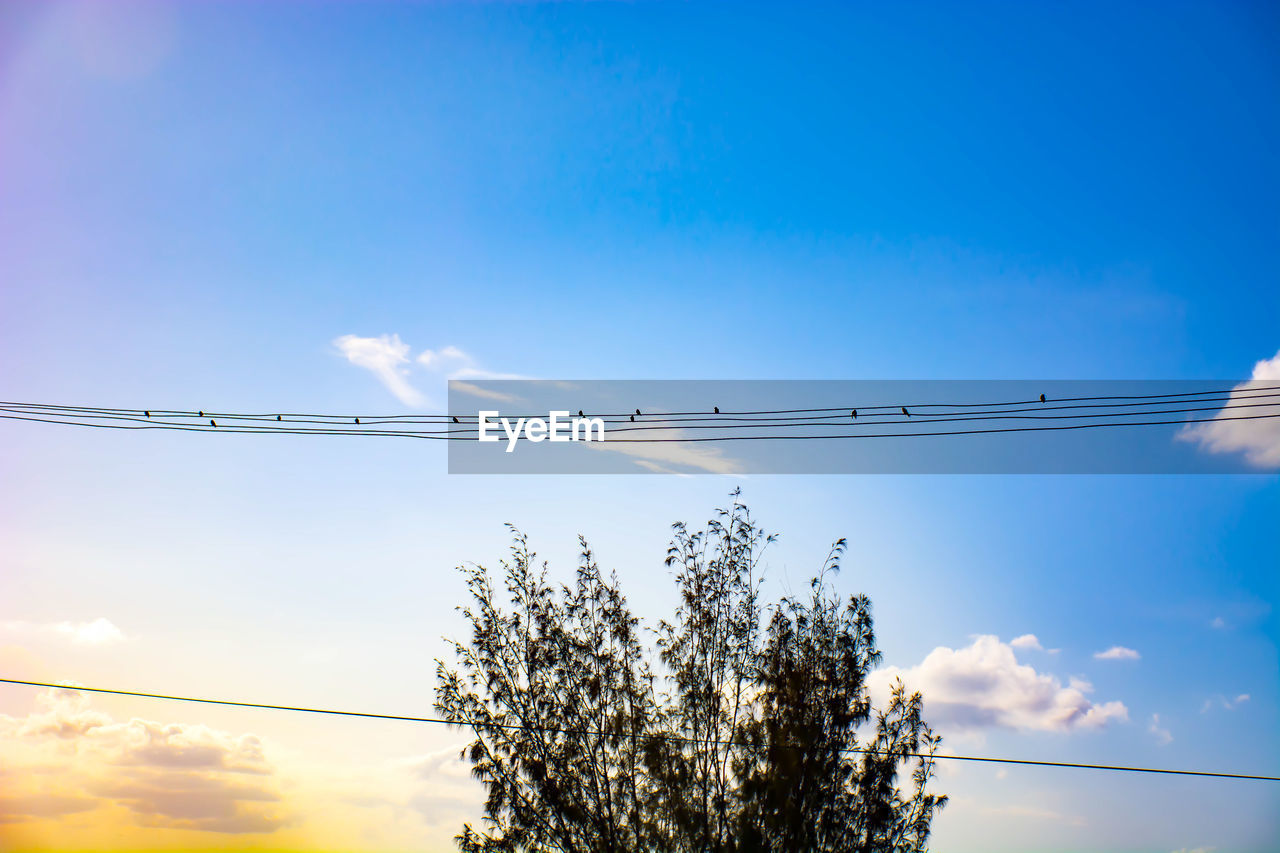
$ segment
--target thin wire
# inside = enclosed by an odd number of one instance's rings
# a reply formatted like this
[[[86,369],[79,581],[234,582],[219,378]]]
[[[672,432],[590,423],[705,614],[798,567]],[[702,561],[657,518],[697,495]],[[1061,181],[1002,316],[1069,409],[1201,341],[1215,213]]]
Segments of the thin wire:
[[[1042,405],[1037,407],[957,413],[921,413],[911,416],[900,416],[895,412],[866,413],[865,418],[898,417],[893,421],[874,421],[883,424],[934,423],[958,421],[1013,420],[1076,420],[1111,417],[1136,417],[1158,414],[1173,414],[1236,409],[1280,407],[1278,402],[1246,403],[1230,401],[1222,405],[1123,412],[1091,412],[1075,414],[1042,414],[1051,411],[1162,405],[1155,402],[1112,404],[1101,406],[1068,405],[1064,406]],[[845,414],[795,417],[743,418],[718,416],[677,418],[645,417],[638,421],[633,417],[615,420],[606,416],[601,418],[605,424],[623,424],[610,432],[648,431],[675,428],[728,430],[842,425],[861,426],[869,424]],[[117,414],[83,413],[76,411],[56,411],[52,408],[0,403],[0,412],[46,416],[59,415],[64,418],[125,421],[134,423],[187,426],[186,422],[159,420],[152,416],[121,410]],[[362,417],[339,420],[337,415],[324,419],[291,419],[288,424],[321,424],[327,426],[403,424],[434,425],[451,423],[450,419],[439,420],[430,418],[405,419],[393,421]],[[248,425],[233,423],[237,421],[271,424],[278,421],[247,415],[203,413],[191,417],[220,418],[225,422],[221,428]],[[1240,400],[1280,398],[1280,394],[1261,394],[1234,398]],[[459,422],[469,425],[477,422],[475,417],[463,416]],[[470,431],[445,429],[434,431],[437,435]],[[1176,401],[1181,404],[1208,402],[1212,400]],[[1024,412],[1042,412],[1035,415],[1019,415]],[[414,433],[431,434],[417,429]]]
[[[303,418],[333,418],[337,420],[353,420],[358,415],[334,415],[278,412],[255,414],[223,413],[208,411],[173,410],[64,406],[54,404],[18,403],[11,401],[0,401],[0,406],[23,406],[31,408],[70,409],[86,412],[126,412],[140,415],[146,411],[175,416],[271,419],[278,417]],[[846,412],[856,408],[860,411],[897,410],[904,406],[908,408],[984,408],[1038,404],[1038,399],[1016,401],[969,403],[899,403],[882,405],[860,406],[856,404],[834,407],[741,411],[724,411],[723,415],[744,415],[799,414],[817,412]],[[1250,391],[1280,391],[1280,385],[1161,394],[1084,396],[1056,398],[1050,402],[1080,402],[1104,400],[1158,400],[1174,398],[1232,395]],[[446,421],[452,416],[446,414],[433,415],[393,415],[371,416],[369,420],[400,420],[419,417],[436,418]],[[660,413],[667,416],[685,416],[710,415],[714,412],[692,411]],[[633,412],[595,414],[600,417],[628,418]]]
[[[688,437],[604,439],[620,443],[674,443],[697,442],[811,440],[906,438],[1095,429],[1099,428],[1174,425],[1280,418],[1280,413],[1269,414],[1145,421],[1123,421],[1117,422],[917,432],[822,434],[812,435],[726,435],[703,437]],[[433,431],[404,431],[287,427],[252,427],[241,425],[210,426],[145,422],[122,424],[108,424],[4,414],[0,414],[0,419],[76,426],[101,429],[194,431],[248,434],[277,434],[399,437],[449,441],[479,441],[475,429]],[[964,418],[929,420],[924,418],[879,424],[883,426],[908,426],[915,422],[942,422]],[[682,428],[673,426],[662,429],[674,431]],[[849,428],[858,428],[857,424],[845,424]]]
[[[348,717],[448,725],[462,727],[467,725],[442,718],[372,713],[319,708],[188,697],[12,679],[0,678],[0,683],[124,696],[265,710],[274,710]],[[1266,781],[1280,781],[1279,776],[1127,766],[942,754],[911,753],[853,748],[839,750],[846,753],[896,755],[904,758],[937,759],[1035,766],[1086,769]],[[712,739],[702,740],[664,734],[640,735],[489,722],[485,725],[508,730],[531,731],[562,734],[628,738],[637,737],[712,745],[741,746],[746,744]]]

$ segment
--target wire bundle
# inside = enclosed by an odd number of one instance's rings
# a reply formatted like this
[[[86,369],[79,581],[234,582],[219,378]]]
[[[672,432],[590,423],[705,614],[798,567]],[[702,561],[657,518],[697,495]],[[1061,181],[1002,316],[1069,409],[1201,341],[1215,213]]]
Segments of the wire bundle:
[[[601,419],[607,428],[606,440],[644,443],[895,438],[1137,427],[1280,418],[1280,385],[1170,394],[1096,396],[967,403],[910,402],[876,405],[722,412],[717,405],[711,411],[588,413],[584,416]],[[252,413],[78,406],[0,401],[0,419],[121,430],[163,430],[265,434],[393,437],[451,441],[477,441],[478,435],[476,414],[340,415],[290,412]],[[505,417],[546,417],[546,413]]]

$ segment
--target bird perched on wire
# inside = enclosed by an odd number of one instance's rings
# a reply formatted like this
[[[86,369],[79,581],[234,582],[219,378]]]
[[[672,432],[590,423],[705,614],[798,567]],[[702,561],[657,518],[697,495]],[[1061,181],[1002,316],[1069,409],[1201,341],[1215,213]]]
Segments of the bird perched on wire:
[[[148,411],[144,411],[145,416],[148,418],[152,417],[151,416],[150,412]]]
[[[713,407],[715,415],[720,413],[718,406],[714,406],[716,407]]]
[[[630,417],[630,422],[634,423],[635,421],[635,417],[636,416],[632,415]]]
[[[854,410],[851,410],[851,418],[856,419],[857,419],[858,415],[856,409],[852,409]]]
[[[216,428],[217,426],[216,421],[212,419],[211,418],[209,422],[211,426]]]
[[[579,414],[580,419],[582,417],[585,417],[584,414],[583,410],[580,409],[578,414]]]
[[[641,413],[640,409],[636,409],[635,411],[635,415],[637,416],[641,415]]]
[[[204,416],[204,414],[202,410],[198,412],[198,416],[203,418]]]
[[[1039,395],[1039,400],[1042,404],[1046,402],[1046,398],[1044,394],[1043,393]]]
[[[901,407],[901,411],[904,416],[910,417],[910,413],[906,407]]]
[[[459,419],[455,416],[452,418],[452,422],[456,424],[459,423]]]
[[[277,421],[281,421],[282,420],[282,416],[281,415],[277,415],[276,418]]]
[[[360,420],[358,417],[353,419],[355,424],[360,424]]]

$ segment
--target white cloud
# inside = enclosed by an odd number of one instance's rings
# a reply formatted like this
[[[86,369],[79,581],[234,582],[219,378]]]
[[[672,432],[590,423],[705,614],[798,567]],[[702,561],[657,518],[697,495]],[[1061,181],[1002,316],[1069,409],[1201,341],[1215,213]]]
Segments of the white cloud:
[[[519,397],[478,386],[464,380],[498,379],[521,379],[528,378],[515,374],[494,372],[481,367],[471,355],[455,346],[449,345],[436,350],[426,349],[411,357],[411,345],[402,341],[397,334],[385,334],[375,338],[344,335],[334,340],[334,345],[352,363],[369,370],[404,404],[414,406],[423,406],[427,399],[410,381],[411,369],[416,366],[446,380],[462,380],[454,388],[478,397],[516,403]]]
[[[1155,736],[1160,745],[1167,745],[1174,739],[1168,729],[1161,727],[1158,714],[1153,714],[1148,727],[1148,732]]]
[[[1257,362],[1253,368],[1251,380],[1236,386],[1227,404],[1251,404],[1257,408],[1224,410],[1211,422],[1187,425],[1178,435],[1179,439],[1198,442],[1203,449],[1213,453],[1242,453],[1250,464],[1259,468],[1280,468],[1280,418],[1271,418],[1244,420],[1224,420],[1232,416],[1280,414],[1280,403],[1274,403],[1274,398],[1249,399],[1241,393],[1253,388],[1269,387],[1280,383],[1280,351],[1276,356]]]
[[[744,471],[741,461],[726,456],[721,448],[708,443],[691,444],[675,440],[687,437],[684,430],[676,428],[648,430],[643,436],[647,439],[671,439],[667,441],[652,442],[622,439],[610,439],[607,431],[604,441],[583,442],[582,446],[595,450],[611,451],[634,457],[635,463],[639,466],[658,473],[677,473],[670,466],[696,469],[715,474],[736,474]]]
[[[1104,651],[1097,652],[1093,655],[1094,659],[1101,660],[1138,660],[1141,656],[1137,651],[1129,648],[1116,645]]]
[[[1035,634],[1025,634],[1011,640],[1009,645],[1016,649],[1038,650],[1043,651],[1044,649]]]
[[[452,390],[483,399],[488,399],[510,403],[519,402],[522,398],[517,395],[502,392],[492,389],[479,386],[473,383],[454,379],[451,386]]]
[[[54,628],[58,632],[69,637],[73,643],[88,645],[100,645],[123,641],[126,637],[115,625],[105,618],[101,617],[90,622],[76,623],[66,622],[58,623]]]
[[[1220,616],[1216,617],[1209,623],[1212,628],[1221,630],[1226,628],[1226,621]]]
[[[1082,826],[1086,823],[1082,817],[1064,814],[1055,810],[1029,805],[1003,804],[999,805],[983,805],[978,810],[983,814],[1005,818],[1025,819],[1064,823],[1076,826]]]
[[[93,620],[84,622],[75,622],[67,621],[43,624],[20,621],[12,621],[0,623],[0,628],[6,631],[29,636],[46,635],[57,635],[77,645],[106,645],[126,640],[125,634],[109,620],[103,616]]]
[[[416,361],[425,368],[442,375],[449,380],[524,379],[530,378],[517,374],[496,372],[481,367],[475,358],[455,346],[446,346],[437,351],[425,350],[416,357]],[[479,392],[485,390],[470,386]]]
[[[867,682],[877,696],[885,695],[894,678],[901,677],[908,688],[923,693],[927,719],[942,730],[970,731],[991,727],[1062,732],[1099,728],[1111,722],[1128,720],[1128,710],[1119,700],[1095,704],[1086,695],[1093,687],[1079,678],[1066,686],[1056,677],[1017,662],[1013,648],[992,635],[980,635],[968,647],[956,650],[945,647],[935,648],[918,666],[906,669],[890,666],[872,673]]]
[[[1251,699],[1250,694],[1242,693],[1232,699],[1220,694],[1205,700],[1201,708],[1201,713],[1206,713],[1216,705],[1225,710],[1234,710]]]
[[[395,334],[380,336],[376,338],[355,336],[348,334],[335,339],[333,343],[351,363],[369,370],[404,404],[414,406],[422,405],[425,400],[422,395],[407,379],[410,347]]]
[[[416,358],[417,362],[426,367],[438,370],[443,368],[447,364],[452,363],[456,364],[460,362],[466,364],[472,364],[472,358],[455,346],[450,345],[444,347],[437,351],[429,350],[422,351]]]

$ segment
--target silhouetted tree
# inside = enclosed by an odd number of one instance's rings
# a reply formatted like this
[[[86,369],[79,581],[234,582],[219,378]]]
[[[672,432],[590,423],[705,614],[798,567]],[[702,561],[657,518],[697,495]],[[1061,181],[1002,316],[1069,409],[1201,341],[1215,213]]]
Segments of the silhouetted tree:
[[[939,740],[921,718],[921,698],[896,683],[886,708],[873,709],[865,679],[878,660],[869,601],[863,594],[842,602],[830,589],[846,545],[838,541],[804,598],[787,597],[762,612],[759,599],[761,552],[772,539],[757,527],[734,491],[734,503],[698,532],[676,523],[667,559],[681,597],[676,613],[657,627],[654,662],[614,575],[604,576],[584,539],[575,582],[555,588],[518,530],[501,574],[509,609],[503,609],[489,571],[480,566],[463,567],[472,601],[463,611],[472,628],[470,642],[454,642],[456,667],[437,660],[437,709],[451,722],[469,729],[475,738],[463,752],[487,792],[483,831],[466,824],[456,840],[463,851],[637,851],[726,853],[820,851],[924,851],[933,817],[947,799],[927,792]]]

